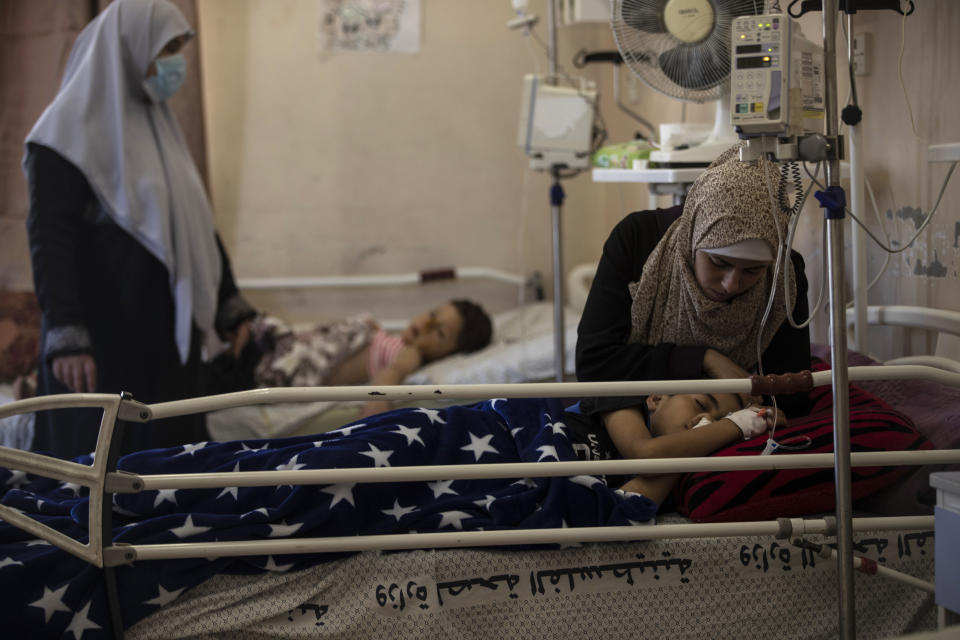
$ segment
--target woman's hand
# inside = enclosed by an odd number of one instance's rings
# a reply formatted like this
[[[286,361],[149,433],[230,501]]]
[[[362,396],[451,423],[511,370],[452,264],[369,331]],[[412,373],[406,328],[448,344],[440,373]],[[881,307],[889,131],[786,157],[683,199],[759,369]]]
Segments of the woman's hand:
[[[711,378],[717,379],[746,378],[750,377],[749,373],[739,365],[723,354],[709,347],[704,354],[703,369]]]
[[[96,366],[93,356],[89,354],[78,354],[57,357],[53,359],[52,366],[54,377],[71,391],[77,393],[94,392],[96,388],[97,377],[96,372]]]

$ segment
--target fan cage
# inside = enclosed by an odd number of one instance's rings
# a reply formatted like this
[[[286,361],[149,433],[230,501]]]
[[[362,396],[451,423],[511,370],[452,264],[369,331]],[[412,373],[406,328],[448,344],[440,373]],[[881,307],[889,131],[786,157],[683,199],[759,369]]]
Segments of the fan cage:
[[[616,45],[627,67],[649,87],[667,96],[691,102],[702,103],[719,99],[725,91],[725,81],[730,73],[731,21],[738,16],[761,14],[764,10],[763,0],[707,0],[714,10],[714,24],[709,34],[702,40],[692,43],[682,41],[668,31],[664,19],[664,12],[669,0],[614,0],[611,23]]]

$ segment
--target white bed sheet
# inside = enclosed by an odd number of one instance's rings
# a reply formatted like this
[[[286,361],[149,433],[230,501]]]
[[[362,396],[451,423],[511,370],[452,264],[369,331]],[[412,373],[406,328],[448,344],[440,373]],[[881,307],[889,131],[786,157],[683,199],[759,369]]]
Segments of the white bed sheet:
[[[496,314],[493,318],[494,331],[491,345],[481,351],[470,354],[456,354],[422,368],[407,378],[408,384],[484,384],[519,383],[552,379],[555,373],[554,354],[554,310],[551,302],[537,302]],[[564,332],[565,370],[571,374],[575,369],[576,331],[579,317],[574,310],[567,308],[564,314]]]
[[[176,601],[128,630],[126,638],[137,640],[192,636],[236,638],[259,637],[414,638],[631,639],[639,637],[830,640],[837,636],[839,598],[835,564],[800,552],[786,541],[748,536],[597,544],[558,550],[441,550],[392,553],[367,552],[300,572],[237,576],[217,576],[180,596]],[[858,639],[886,638],[936,628],[936,609],[931,594],[893,580],[856,574],[855,585]],[[927,581],[933,577],[933,531],[912,533],[860,533],[858,553]]]

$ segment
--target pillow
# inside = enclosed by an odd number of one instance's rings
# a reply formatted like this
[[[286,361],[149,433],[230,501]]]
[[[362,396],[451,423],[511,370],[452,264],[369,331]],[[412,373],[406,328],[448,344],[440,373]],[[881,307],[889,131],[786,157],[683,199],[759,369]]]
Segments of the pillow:
[[[677,486],[674,495],[679,512],[698,522],[765,520],[781,517],[795,517],[832,511],[835,507],[834,490],[834,471],[832,467],[817,469],[751,470],[684,474]],[[933,445],[915,429],[909,418],[891,408],[883,401],[851,384],[850,391],[850,429],[851,451],[903,451],[932,449]],[[817,387],[811,394],[815,410],[808,416],[790,421],[787,427],[777,429],[776,438],[782,447],[775,455],[833,452],[832,399],[830,386]],[[894,483],[913,469],[906,466],[854,467],[852,471],[852,498],[856,500],[866,497]],[[716,456],[759,455],[768,440],[765,434],[749,440],[735,443],[715,452]],[[795,450],[784,450],[791,446],[803,446]]]
[[[12,383],[18,375],[24,375],[33,372],[37,365],[41,331],[40,310],[33,292],[22,292],[0,291],[0,383]]]

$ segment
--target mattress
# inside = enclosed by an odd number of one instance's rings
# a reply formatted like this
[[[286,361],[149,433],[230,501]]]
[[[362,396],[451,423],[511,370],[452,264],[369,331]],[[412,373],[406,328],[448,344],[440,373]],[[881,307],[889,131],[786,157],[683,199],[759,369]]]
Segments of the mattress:
[[[243,638],[263,637],[410,638],[535,638],[554,639],[666,637],[673,638],[759,638],[834,639],[837,635],[839,596],[834,562],[770,537],[744,536],[593,544],[564,549],[508,550],[433,550],[390,553],[367,552],[299,572],[258,575],[219,575],[180,596],[173,602],[128,630],[126,638],[143,640],[192,636]],[[883,638],[936,628],[936,609],[932,594],[893,580],[855,574],[857,638]],[[927,581],[933,578],[933,531],[895,533],[867,532],[856,535],[855,553]],[[660,521],[681,521],[677,516]]]

